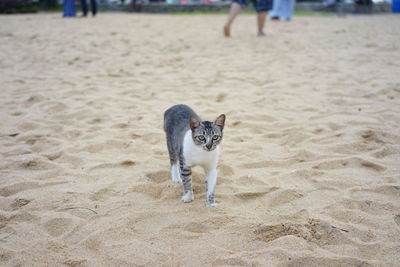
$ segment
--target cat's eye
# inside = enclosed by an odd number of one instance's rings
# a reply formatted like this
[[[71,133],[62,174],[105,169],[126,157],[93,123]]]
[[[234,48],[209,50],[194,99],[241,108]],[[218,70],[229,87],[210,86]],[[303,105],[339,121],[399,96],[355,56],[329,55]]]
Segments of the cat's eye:
[[[219,136],[215,135],[211,138],[214,140],[218,140],[219,138]]]
[[[203,136],[198,136],[198,138],[200,141],[204,141],[205,139],[205,137]]]

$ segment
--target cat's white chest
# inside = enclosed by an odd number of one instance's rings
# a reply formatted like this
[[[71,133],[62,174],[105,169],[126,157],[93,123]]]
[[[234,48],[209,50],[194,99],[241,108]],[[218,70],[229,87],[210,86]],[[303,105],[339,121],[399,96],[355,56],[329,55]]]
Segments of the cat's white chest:
[[[200,146],[195,145],[192,138],[191,134],[191,130],[188,130],[185,135],[183,143],[183,154],[187,165],[194,166],[198,165],[204,168],[214,168],[217,164],[218,157],[219,151],[219,147],[212,151],[206,151]]]

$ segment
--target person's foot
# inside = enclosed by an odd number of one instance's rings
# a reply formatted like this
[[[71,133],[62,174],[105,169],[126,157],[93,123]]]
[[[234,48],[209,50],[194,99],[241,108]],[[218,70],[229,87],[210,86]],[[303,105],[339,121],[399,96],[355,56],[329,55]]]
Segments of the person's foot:
[[[274,16],[269,19],[273,20],[280,20],[280,17],[278,16]]]
[[[224,26],[223,31],[224,36],[226,37],[230,37],[230,28],[228,26]]]
[[[259,37],[265,37],[266,35],[264,32],[260,32],[256,35]]]

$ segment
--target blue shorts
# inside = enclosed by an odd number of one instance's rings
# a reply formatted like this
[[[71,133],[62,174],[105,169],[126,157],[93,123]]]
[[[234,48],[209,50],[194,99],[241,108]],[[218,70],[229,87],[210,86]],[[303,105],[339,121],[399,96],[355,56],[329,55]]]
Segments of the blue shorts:
[[[247,5],[249,1],[250,1],[253,3],[254,9],[255,9],[257,13],[264,12],[266,12],[272,9],[272,0],[233,0],[233,2],[237,3],[238,4],[243,8]]]

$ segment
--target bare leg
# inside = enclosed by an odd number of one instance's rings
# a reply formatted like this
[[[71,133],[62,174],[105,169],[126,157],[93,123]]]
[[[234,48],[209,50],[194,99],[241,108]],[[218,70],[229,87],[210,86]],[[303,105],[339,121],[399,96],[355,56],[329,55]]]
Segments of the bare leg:
[[[265,36],[264,30],[264,26],[266,18],[266,16],[267,12],[261,12],[257,14],[257,19],[258,31],[257,35],[260,36]]]
[[[239,4],[234,2],[231,6],[230,8],[229,17],[228,15],[228,20],[224,26],[224,36],[226,37],[230,37],[230,29],[233,22],[236,17],[240,12],[242,8],[241,7]]]

